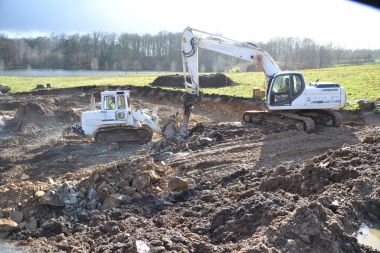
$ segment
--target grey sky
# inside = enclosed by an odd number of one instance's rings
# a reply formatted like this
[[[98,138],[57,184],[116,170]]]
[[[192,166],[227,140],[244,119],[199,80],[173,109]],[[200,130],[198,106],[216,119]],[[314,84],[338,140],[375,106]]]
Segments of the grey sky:
[[[301,38],[308,37],[320,43],[332,42],[337,45],[349,48],[380,48],[380,37],[377,27],[380,23],[380,11],[375,9],[348,1],[338,0],[289,0],[285,1],[267,0],[260,1],[248,0],[193,0],[189,1],[173,0],[75,0],[0,0],[0,33],[5,33],[11,36],[20,36],[47,35],[51,33],[81,33],[97,31],[113,32],[145,33],[154,34],[162,30],[174,32],[181,32],[185,26],[190,26],[213,33],[221,33],[226,36],[239,40],[265,41],[271,38],[292,36]]]

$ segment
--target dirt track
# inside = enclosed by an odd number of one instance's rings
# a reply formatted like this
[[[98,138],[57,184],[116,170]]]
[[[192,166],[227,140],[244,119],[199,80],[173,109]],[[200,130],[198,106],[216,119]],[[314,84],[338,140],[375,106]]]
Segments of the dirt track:
[[[380,153],[380,129],[366,124],[357,115],[347,114],[342,128],[318,127],[316,134],[308,134],[280,126],[244,125],[239,122],[240,112],[253,105],[231,101],[226,105],[207,101],[195,108],[192,120],[192,135],[187,141],[167,141],[156,135],[153,142],[142,146],[124,144],[117,150],[110,151],[108,146],[87,142],[74,142],[61,139],[61,130],[79,119],[80,111],[87,108],[91,90],[72,89],[59,91],[7,96],[0,97],[1,116],[6,123],[0,133],[0,198],[0,224],[1,236],[21,249],[43,252],[144,252],[148,249],[152,252],[377,252],[357,243],[355,234],[362,223],[375,226],[380,224],[380,189],[379,185]],[[181,108],[177,99],[150,92],[132,94],[133,107],[158,108],[159,116],[164,120]],[[18,224],[2,224],[10,215]]]

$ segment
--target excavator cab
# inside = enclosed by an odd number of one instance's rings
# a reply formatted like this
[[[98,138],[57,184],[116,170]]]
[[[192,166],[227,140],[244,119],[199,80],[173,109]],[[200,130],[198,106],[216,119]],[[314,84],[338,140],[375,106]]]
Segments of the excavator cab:
[[[286,107],[291,106],[293,101],[300,96],[305,88],[305,84],[304,79],[301,73],[284,72],[274,76],[269,83],[269,89],[268,96],[269,106],[278,107],[276,106]]]

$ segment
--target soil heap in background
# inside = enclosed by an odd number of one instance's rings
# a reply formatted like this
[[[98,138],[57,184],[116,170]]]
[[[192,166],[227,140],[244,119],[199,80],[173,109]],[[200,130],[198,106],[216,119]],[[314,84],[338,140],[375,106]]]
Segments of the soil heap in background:
[[[200,84],[201,88],[214,88],[232,86],[236,86],[237,84],[231,79],[225,75],[220,73],[219,73],[207,75],[202,75],[198,78],[200,79]],[[161,76],[157,77],[151,84],[152,86],[163,87],[167,87],[184,88],[184,79],[182,75],[173,75]],[[190,77],[187,77],[187,82],[191,83]]]

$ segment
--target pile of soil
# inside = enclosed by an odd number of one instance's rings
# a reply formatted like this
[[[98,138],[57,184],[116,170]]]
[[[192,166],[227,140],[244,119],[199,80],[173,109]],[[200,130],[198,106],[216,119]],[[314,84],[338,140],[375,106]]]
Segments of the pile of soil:
[[[216,73],[216,74],[205,75],[201,75],[199,78],[200,86],[202,88],[214,88],[232,86],[236,86],[237,84],[231,79],[225,75],[220,73]],[[155,79],[150,85],[160,87],[167,87],[184,88],[184,77],[181,75],[168,75],[166,76],[160,76]],[[191,83],[190,78],[191,77],[187,77],[187,82]]]
[[[14,94],[0,97],[0,108],[5,116],[12,116],[18,122],[22,121],[22,131],[15,133],[7,128],[0,128],[0,238],[34,252],[148,252],[251,252],[377,252],[357,242],[356,233],[363,222],[369,226],[380,224],[380,175],[380,129],[354,117],[349,125],[345,120],[340,128],[319,126],[316,133],[310,134],[280,125],[259,125],[236,122],[216,123],[222,121],[218,112],[228,111],[233,115],[235,103],[218,102],[217,106],[209,103],[193,109],[191,136],[186,140],[167,140],[155,135],[153,142],[143,145],[120,145],[117,150],[98,143],[68,141],[61,138],[61,130],[71,124],[76,113],[88,107],[88,90],[39,91],[34,94]],[[178,102],[157,99],[157,93],[135,93],[131,102],[134,108],[158,108],[159,117],[164,121],[178,109]],[[34,124],[39,131],[32,135],[28,127]],[[232,117],[224,117],[230,121]]]

